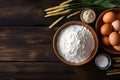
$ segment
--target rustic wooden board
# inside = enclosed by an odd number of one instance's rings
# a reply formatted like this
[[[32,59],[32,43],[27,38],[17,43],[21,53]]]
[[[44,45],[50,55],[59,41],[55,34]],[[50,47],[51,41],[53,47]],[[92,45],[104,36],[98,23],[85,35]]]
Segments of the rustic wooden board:
[[[44,18],[45,12],[44,14],[44,9],[45,9],[51,6],[54,6],[61,2],[62,0],[61,1],[57,1],[51,0],[50,1],[46,0],[0,0],[0,25],[48,25],[56,19],[54,18],[49,18],[49,21],[48,18]]]
[[[97,80],[119,80],[120,76],[106,76],[105,73],[106,75],[105,71],[98,70],[93,63],[94,62],[91,62],[82,66],[76,67],[69,66],[64,64],[60,62],[0,62],[0,79],[3,80],[52,80],[50,79],[55,80],[81,80],[79,79],[88,80],[94,80],[92,79]]]
[[[94,63],[94,59],[88,63],[82,66],[75,67],[67,65],[58,60],[56,56],[54,54],[52,47],[52,42],[53,36],[58,26],[59,26],[68,21],[73,20],[80,20],[78,15],[74,17],[69,19],[65,19],[59,23],[56,27],[56,28],[50,30],[48,27],[52,22],[58,18],[59,17],[45,18],[44,17],[45,14],[44,9],[54,6],[65,0],[0,0],[0,80],[52,80],[102,80],[119,80],[120,76],[119,75],[111,76],[106,76],[106,71],[102,71],[97,68]],[[104,51],[100,46],[97,54],[102,53],[104,53]],[[94,28],[94,24],[90,24],[93,26]],[[113,56],[112,54],[109,56]]]
[[[52,41],[55,30],[54,29],[50,30],[49,31],[48,27],[40,27],[36,26],[30,27],[29,28],[24,26],[8,27],[9,26],[3,27],[1,25],[0,30],[0,61],[57,61],[56,57],[54,55],[52,47]]]
[[[73,67],[65,64],[58,60],[56,56],[54,54],[52,47],[52,42],[53,36],[57,28],[51,29],[51,30],[46,26],[47,27],[31,26],[32,27],[26,26],[1,26],[0,29],[0,75],[0,79],[4,80],[9,80],[13,79],[18,80],[24,80],[28,79],[35,80],[35,79],[42,80],[58,79],[59,80],[77,80],[81,79],[88,80],[94,80],[92,79],[99,80],[108,80],[108,79],[112,80],[116,79],[116,80],[120,77],[118,76],[106,76],[106,71],[102,71],[100,70],[95,66],[94,59],[88,63],[82,66],[77,67]],[[96,54],[103,53],[104,53],[103,49],[101,47]]]
[[[26,25],[26,26],[31,25],[48,25],[52,23],[52,22],[58,18],[59,17],[45,18],[44,17],[45,14],[44,9],[45,9],[49,7],[55,6],[59,4],[61,2],[65,0],[60,0],[54,1],[56,0],[49,0],[51,1],[47,0],[0,0],[0,25],[23,25],[21,26]],[[75,20],[77,19],[78,21],[79,17],[78,15],[75,19],[75,17],[68,20]],[[63,20],[62,23],[66,22],[66,20]]]
[[[11,79],[9,80],[13,79],[17,80],[17,79],[21,80],[22,79],[27,80],[25,79],[30,79],[37,80],[35,79],[42,80],[49,80],[51,79],[56,80],[54,79],[61,80],[81,80],[79,79],[88,80],[93,80],[91,79],[100,80],[108,80],[106,79],[105,78],[105,72],[103,72],[97,69],[94,65],[90,63],[80,67],[74,67],[66,65],[60,62],[1,62],[0,65],[0,73],[3,73],[0,76],[4,76],[3,79]],[[5,69],[2,68],[4,67]],[[1,77],[0,79],[2,79]],[[5,77],[6,76],[8,77]]]

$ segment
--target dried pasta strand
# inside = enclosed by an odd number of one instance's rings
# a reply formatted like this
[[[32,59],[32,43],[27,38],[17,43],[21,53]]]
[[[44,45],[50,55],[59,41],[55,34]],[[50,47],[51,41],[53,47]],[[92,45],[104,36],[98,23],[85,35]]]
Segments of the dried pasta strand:
[[[59,9],[47,12],[46,14],[51,14],[59,12],[64,10],[64,8],[61,8]]]
[[[75,11],[77,12],[71,13],[71,14],[66,17],[69,18],[80,13],[80,11]]]
[[[53,16],[66,14],[70,12],[72,10],[68,9],[70,10],[64,10],[66,11],[59,12],[52,14],[45,15],[45,17],[48,17]]]
[[[65,1],[60,4],[60,5],[64,5],[73,1],[74,0],[67,0]]]
[[[45,9],[45,11],[49,11],[61,8],[64,8],[69,6],[69,4],[65,4],[67,5],[61,5],[53,7],[52,7]]]
[[[120,69],[114,69],[110,70],[107,70],[107,72],[116,72],[120,71]]]
[[[111,59],[115,59],[113,60],[118,59],[120,60],[120,57],[115,57]]]
[[[113,75],[120,74],[120,72],[111,72],[107,73],[107,75]]]
[[[48,27],[51,28],[54,26],[65,17],[63,16],[59,18]]]
[[[115,64],[112,66],[116,67],[120,67],[120,64]]]
[[[120,63],[120,62],[119,58],[118,60],[116,60],[114,61],[119,63]]]

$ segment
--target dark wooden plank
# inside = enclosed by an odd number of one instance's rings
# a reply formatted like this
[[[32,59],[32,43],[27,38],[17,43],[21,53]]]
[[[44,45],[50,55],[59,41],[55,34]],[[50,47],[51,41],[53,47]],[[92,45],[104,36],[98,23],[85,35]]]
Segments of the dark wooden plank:
[[[18,26],[14,27],[16,26],[10,27],[10,28],[6,26],[7,27],[3,26],[3,28],[1,25],[0,30],[0,61],[58,61],[55,56],[52,48],[52,41],[54,33],[57,30],[55,29],[49,30],[48,27],[40,27],[34,26],[29,28],[24,26]]]
[[[58,5],[61,2],[65,0],[60,0],[54,1],[56,0],[49,0],[51,1],[47,0],[0,0],[0,25],[21,25],[21,26],[25,25],[29,26],[27,25],[50,25],[53,21],[57,19],[59,17],[55,17],[45,18],[44,16],[45,14],[44,9],[54,6]],[[56,26],[59,26],[65,22],[71,20],[80,20],[79,17],[79,15],[76,15],[78,16],[69,19],[65,19],[61,21],[61,23]]]
[[[49,30],[48,27],[57,17],[48,18],[44,18],[45,13],[44,10],[45,9],[49,7],[57,5],[64,0],[14,0],[0,0],[0,80],[50,80],[100,80],[119,80],[120,76],[105,76],[106,72],[101,70],[97,69],[94,63],[94,59],[88,63],[82,66],[76,67],[74,67],[64,64],[57,59],[52,49],[52,39],[56,29]],[[79,20],[79,15],[78,15],[72,19],[67,20],[63,20],[60,24],[57,25],[58,27],[67,21],[72,20]],[[42,26],[42,25],[46,25],[47,26]]]
[[[50,0],[51,1],[47,0],[0,0],[0,25],[48,25],[54,21],[56,19],[54,18],[44,18],[45,13],[44,10],[45,9],[49,7],[51,7],[57,5],[61,2],[65,0],[56,0],[58,1]]]
[[[38,79],[39,80],[51,80],[49,79],[57,80],[55,79],[60,80],[108,80],[109,77],[112,79],[109,79],[110,80],[117,80],[118,77],[114,78],[114,79],[111,77],[105,75],[105,71],[101,71],[96,68],[93,62],[79,67],[75,67],[69,66],[59,62],[7,62],[3,63],[5,62],[0,62],[0,79],[2,79],[2,78],[11,80],[12,79],[16,80],[20,79],[18,80],[25,79],[23,80],[29,79],[34,80]],[[4,66],[4,70],[3,68]]]

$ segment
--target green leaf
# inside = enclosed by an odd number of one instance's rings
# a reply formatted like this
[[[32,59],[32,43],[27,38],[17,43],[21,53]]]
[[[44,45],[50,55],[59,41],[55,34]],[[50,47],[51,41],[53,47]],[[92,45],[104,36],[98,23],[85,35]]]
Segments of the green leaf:
[[[93,3],[97,0],[79,0],[80,2],[86,4]]]
[[[120,0],[110,0],[111,3],[120,3]]]
[[[117,6],[117,5],[107,2],[103,2],[101,5],[106,8],[112,8]]]
[[[120,6],[120,0],[111,0],[111,3],[116,4],[114,5]]]
[[[107,1],[98,0],[101,2],[95,2],[95,5],[100,6],[106,8],[111,8],[116,7],[118,6]]]
[[[105,0],[95,0],[94,2],[95,4],[99,4],[103,2]]]

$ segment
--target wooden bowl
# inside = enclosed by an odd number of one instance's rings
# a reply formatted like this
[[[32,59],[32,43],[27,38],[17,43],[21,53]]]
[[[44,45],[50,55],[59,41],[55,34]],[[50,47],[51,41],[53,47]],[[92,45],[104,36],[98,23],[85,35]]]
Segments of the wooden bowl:
[[[79,66],[84,64],[88,62],[92,59],[93,59],[93,58],[96,54],[98,47],[98,40],[97,36],[95,32],[92,28],[90,28],[92,27],[87,24],[83,22],[77,21],[72,21],[68,22],[64,24],[60,27],[59,28],[54,35],[53,40],[53,49],[55,54],[58,58],[60,60],[64,63],[72,66]],[[88,58],[84,61],[83,62],[75,63],[67,61],[61,56],[60,55],[57,48],[57,40],[60,32],[65,28],[71,25],[80,25],[85,26],[88,30],[89,28],[89,32],[90,30],[92,34],[95,42],[95,46],[89,58]],[[68,34],[69,34],[69,33],[68,32]]]
[[[104,23],[102,19],[103,19],[103,15],[107,12],[109,11],[113,11],[114,13],[119,15],[119,17],[116,19],[119,19],[120,21],[120,12],[120,8],[110,8],[112,9],[108,9],[102,12],[98,18],[96,22],[96,26],[95,24],[96,28],[96,30],[100,44],[105,50],[111,53],[116,54],[120,54],[120,52],[115,50],[113,47],[114,46],[105,46],[102,42],[102,36],[100,32],[100,29],[101,27]]]

